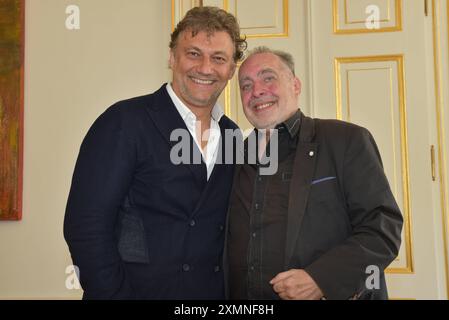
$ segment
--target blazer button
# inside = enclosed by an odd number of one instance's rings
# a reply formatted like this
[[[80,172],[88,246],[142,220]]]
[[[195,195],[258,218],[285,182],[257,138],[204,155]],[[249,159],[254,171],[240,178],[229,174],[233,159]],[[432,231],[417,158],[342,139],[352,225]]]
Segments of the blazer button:
[[[191,220],[190,222],[190,226],[193,227],[197,224],[196,223],[195,220]]]
[[[184,264],[182,267],[184,272],[186,272],[190,271],[190,266],[188,264]]]
[[[219,272],[220,270],[220,266],[215,266],[214,268],[214,272]]]
[[[224,226],[222,225],[219,226],[220,231],[223,231],[224,230]]]

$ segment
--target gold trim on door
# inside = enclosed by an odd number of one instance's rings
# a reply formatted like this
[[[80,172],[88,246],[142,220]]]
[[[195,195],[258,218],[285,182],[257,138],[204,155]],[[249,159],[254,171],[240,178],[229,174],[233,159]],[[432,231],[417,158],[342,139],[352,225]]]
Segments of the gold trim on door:
[[[364,21],[360,21],[354,20],[356,21],[349,21],[348,16],[348,8],[347,1],[349,0],[344,0],[345,2],[345,24],[347,25],[354,24],[358,24],[366,22]],[[379,20],[379,22],[387,22],[391,21],[391,17],[390,2],[392,0],[387,0],[387,9],[388,7],[387,13],[387,17],[388,18]]]
[[[347,34],[357,34],[370,33],[391,32],[402,31],[402,0],[395,0],[395,26],[389,27],[382,27],[378,29],[357,28],[355,29],[341,29],[339,19],[340,15],[338,3],[339,0],[333,0],[333,32],[338,35]],[[347,11],[347,1],[345,1],[345,11]],[[382,20],[378,22],[386,22]]]
[[[414,273],[414,267],[412,247],[410,201],[409,167],[408,158],[409,160],[406,109],[405,85],[404,68],[404,56],[400,54],[398,55],[370,56],[358,57],[343,57],[335,59],[335,67],[334,71],[335,75],[336,107],[337,119],[342,119],[342,89],[341,64],[347,64],[388,61],[397,63],[398,77],[398,86],[400,114],[401,151],[402,186],[403,188],[403,205],[405,248],[406,258],[406,266],[401,268],[387,268],[386,273],[405,274],[409,274]]]
[[[447,170],[446,165],[445,142],[445,128],[443,119],[444,103],[442,94],[443,92],[442,84],[443,86],[442,74],[443,74],[441,58],[441,52],[440,31],[440,2],[437,0],[432,0],[433,32],[434,62],[436,110],[436,114],[438,143],[438,160],[439,164],[438,168],[438,172],[440,184],[440,199],[443,223],[442,222],[443,232],[443,241],[445,264],[445,272],[447,297],[449,298],[449,251],[448,253],[449,240],[448,236],[449,222],[447,214],[447,207],[448,203],[447,198],[449,194],[446,182],[446,178]],[[449,0],[447,2],[448,11],[447,14],[449,29]]]
[[[283,2],[283,32],[279,33],[254,34],[246,34],[247,39],[255,38],[253,39],[260,38],[279,38],[288,37],[289,35],[289,0],[282,0]],[[235,10],[236,12],[236,7]]]

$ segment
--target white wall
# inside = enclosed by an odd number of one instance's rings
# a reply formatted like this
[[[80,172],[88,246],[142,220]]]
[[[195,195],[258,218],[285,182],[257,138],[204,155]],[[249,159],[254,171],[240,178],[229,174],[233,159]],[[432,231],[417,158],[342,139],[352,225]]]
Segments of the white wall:
[[[155,0],[38,0],[26,0],[25,87],[24,186],[23,195],[23,220],[19,222],[0,222],[0,299],[21,298],[79,298],[83,292],[67,290],[65,286],[65,268],[72,262],[63,236],[63,221],[66,202],[74,166],[80,144],[89,127],[99,114],[116,101],[156,90],[170,75],[167,65],[170,28],[170,2]],[[66,15],[65,10],[69,4],[79,5],[81,15],[81,29],[77,31],[68,31],[65,26]]]

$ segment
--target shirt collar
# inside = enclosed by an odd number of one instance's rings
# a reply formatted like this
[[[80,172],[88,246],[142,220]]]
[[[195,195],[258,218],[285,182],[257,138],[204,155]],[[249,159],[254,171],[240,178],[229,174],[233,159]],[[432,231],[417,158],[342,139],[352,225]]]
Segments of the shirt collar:
[[[276,126],[276,129],[285,128],[286,128],[291,138],[295,137],[298,133],[300,128],[301,116],[299,109],[292,115],[292,116],[280,124]]]
[[[170,83],[168,83],[166,87],[166,89],[174,104],[176,108],[180,114],[183,120],[185,121],[187,117],[191,116],[193,115],[196,119],[196,117],[192,111],[186,106],[176,94],[173,89]],[[222,109],[218,103],[216,103],[211,112],[211,118],[217,122],[219,122],[224,115],[224,113]]]

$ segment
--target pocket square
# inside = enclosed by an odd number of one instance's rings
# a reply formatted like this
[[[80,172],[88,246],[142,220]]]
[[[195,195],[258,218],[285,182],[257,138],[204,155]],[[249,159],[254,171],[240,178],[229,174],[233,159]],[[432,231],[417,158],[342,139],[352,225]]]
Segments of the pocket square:
[[[311,185],[312,184],[313,185],[323,182],[336,179],[336,177],[332,176],[328,177],[327,177],[319,179],[312,181]]]

